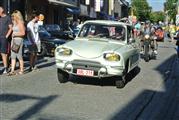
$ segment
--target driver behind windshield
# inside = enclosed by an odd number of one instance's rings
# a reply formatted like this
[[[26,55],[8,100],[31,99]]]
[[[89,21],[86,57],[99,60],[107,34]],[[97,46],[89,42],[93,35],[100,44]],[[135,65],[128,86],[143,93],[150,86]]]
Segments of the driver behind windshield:
[[[96,26],[95,29],[96,27],[95,32],[96,37],[97,36],[104,37],[109,37],[109,32],[108,28],[107,28],[103,26]]]
[[[115,39],[120,40],[120,39],[124,39],[125,35],[125,29],[121,27],[115,27]]]

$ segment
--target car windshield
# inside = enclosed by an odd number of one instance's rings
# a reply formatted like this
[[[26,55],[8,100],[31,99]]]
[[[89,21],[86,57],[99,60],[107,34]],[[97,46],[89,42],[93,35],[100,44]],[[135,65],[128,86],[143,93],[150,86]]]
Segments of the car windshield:
[[[45,25],[45,29],[48,31],[60,31],[61,30],[59,25],[54,24],[52,25]]]
[[[39,36],[42,37],[51,37],[51,34],[48,32],[47,31],[43,26],[39,26],[39,31],[38,29],[39,33]]]
[[[78,37],[97,38],[106,38],[110,39],[115,40],[125,41],[125,27],[124,27],[120,25],[109,25],[93,24],[85,24],[82,28]]]

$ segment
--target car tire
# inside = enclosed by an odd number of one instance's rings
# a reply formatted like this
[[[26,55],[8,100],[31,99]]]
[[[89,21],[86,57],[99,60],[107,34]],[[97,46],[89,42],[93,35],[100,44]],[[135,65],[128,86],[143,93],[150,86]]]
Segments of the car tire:
[[[125,80],[124,79],[126,78],[122,77],[121,78],[120,80],[116,80],[115,82],[116,88],[124,88],[125,84]]]
[[[149,62],[150,58],[150,56],[148,52],[149,52],[149,48],[146,46],[144,46],[144,58],[145,62]]]
[[[60,83],[64,83],[68,81],[69,77],[69,74],[59,69],[57,69],[57,72],[58,80]]]
[[[43,42],[42,44],[41,47],[41,51],[42,52],[38,53],[38,56],[42,57],[43,56],[47,55],[47,51],[46,46]]]

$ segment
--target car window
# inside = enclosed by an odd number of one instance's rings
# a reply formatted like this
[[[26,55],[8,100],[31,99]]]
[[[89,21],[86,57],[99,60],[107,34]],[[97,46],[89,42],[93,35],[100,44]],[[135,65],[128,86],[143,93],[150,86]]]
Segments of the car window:
[[[60,31],[61,30],[59,25],[58,25],[52,24],[54,25],[45,25],[45,29],[48,31]]]
[[[120,25],[108,25],[92,24],[85,24],[81,29],[79,36],[80,37],[95,37],[106,38],[110,38],[114,40],[119,40],[124,41],[125,39],[125,27],[124,27]]]
[[[42,37],[51,37],[51,35],[43,26],[39,26],[38,33],[39,31],[39,36]]]

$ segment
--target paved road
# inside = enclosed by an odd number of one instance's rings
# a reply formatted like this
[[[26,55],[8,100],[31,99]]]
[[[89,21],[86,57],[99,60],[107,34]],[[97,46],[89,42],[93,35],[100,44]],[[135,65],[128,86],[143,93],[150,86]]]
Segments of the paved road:
[[[70,82],[63,84],[59,84],[57,78],[54,58],[45,58],[40,60],[38,65],[40,70],[35,72],[27,73],[21,76],[14,76],[10,77],[5,75],[0,76],[1,87],[0,88],[0,120],[178,120],[179,116],[179,103],[179,83],[177,79],[179,80],[179,76],[177,73],[179,70],[179,62],[177,64],[174,44],[167,42],[159,44],[159,54],[157,60],[152,60],[147,63],[141,60],[137,75],[129,75],[128,80],[129,81],[123,89],[117,89],[114,84],[114,80],[107,79],[102,81],[97,79],[93,79],[77,78],[71,77]]]

